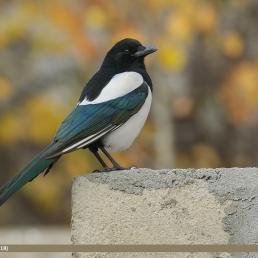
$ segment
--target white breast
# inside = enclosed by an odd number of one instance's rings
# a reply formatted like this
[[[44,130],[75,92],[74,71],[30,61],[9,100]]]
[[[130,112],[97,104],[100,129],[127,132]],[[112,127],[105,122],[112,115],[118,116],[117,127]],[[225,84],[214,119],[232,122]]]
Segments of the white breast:
[[[146,120],[150,110],[152,98],[152,94],[150,89],[148,86],[148,95],[144,103],[139,112],[134,115],[124,124],[116,130],[104,137],[103,142],[105,146],[113,151],[119,151],[127,149],[133,142],[140,132]]]
[[[122,73],[116,74],[102,90],[100,94],[97,98],[92,101],[90,101],[86,98],[81,102],[78,104],[81,105],[96,104],[108,101],[125,95],[142,85],[143,81],[143,79],[142,75],[136,72],[124,72]]]

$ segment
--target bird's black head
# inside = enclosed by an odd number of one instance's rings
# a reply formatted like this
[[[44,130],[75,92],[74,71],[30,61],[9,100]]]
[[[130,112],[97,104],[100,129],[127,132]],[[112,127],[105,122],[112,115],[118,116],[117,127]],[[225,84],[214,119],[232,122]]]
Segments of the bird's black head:
[[[110,67],[115,68],[122,71],[125,70],[129,70],[135,68],[144,68],[144,58],[148,55],[156,51],[157,51],[157,49],[153,47],[148,46],[144,46],[138,41],[134,39],[126,38],[116,43],[108,52],[104,60],[102,67]]]

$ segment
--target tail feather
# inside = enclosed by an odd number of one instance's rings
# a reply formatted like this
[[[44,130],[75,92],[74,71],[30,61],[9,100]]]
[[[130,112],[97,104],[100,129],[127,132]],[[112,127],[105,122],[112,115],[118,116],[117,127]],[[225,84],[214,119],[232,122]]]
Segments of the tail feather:
[[[24,185],[28,182],[31,181],[41,173],[43,172],[50,167],[51,168],[55,162],[59,159],[59,157],[48,159],[45,158],[47,153],[49,149],[52,145],[50,145],[46,148],[40,153],[22,170],[15,176],[11,179],[4,185],[0,188],[0,207],[6,201],[17,191]]]

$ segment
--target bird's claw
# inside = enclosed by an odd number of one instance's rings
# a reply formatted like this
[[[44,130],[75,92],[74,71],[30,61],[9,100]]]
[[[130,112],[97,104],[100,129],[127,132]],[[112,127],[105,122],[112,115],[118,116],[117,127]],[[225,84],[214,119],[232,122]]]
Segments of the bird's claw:
[[[136,169],[136,167],[134,166],[126,168],[124,167],[118,166],[120,167],[111,167],[113,168],[106,167],[101,170],[95,169],[97,170],[92,171],[92,173],[96,173],[109,172],[114,171],[125,170],[129,170]]]
[[[97,169],[95,170],[94,170],[90,173],[100,173],[101,171]]]
[[[136,169],[136,167],[134,166],[130,167],[114,167],[113,170],[129,170]]]
[[[92,173],[97,173],[108,172],[113,171],[113,169],[108,167],[106,167],[101,170],[95,169],[97,170],[92,171]]]

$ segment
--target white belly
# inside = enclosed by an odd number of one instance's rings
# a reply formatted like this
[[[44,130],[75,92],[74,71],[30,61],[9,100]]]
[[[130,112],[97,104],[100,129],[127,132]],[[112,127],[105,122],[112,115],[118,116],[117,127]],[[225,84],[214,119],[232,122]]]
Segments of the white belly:
[[[152,98],[152,94],[150,89],[148,89],[148,95],[145,101],[145,102],[138,113],[137,113],[133,116],[124,124],[119,128],[108,135],[104,137],[103,142],[105,147],[106,147],[113,151],[119,151],[127,149],[133,142],[140,132],[143,127],[149,113],[151,105]]]

